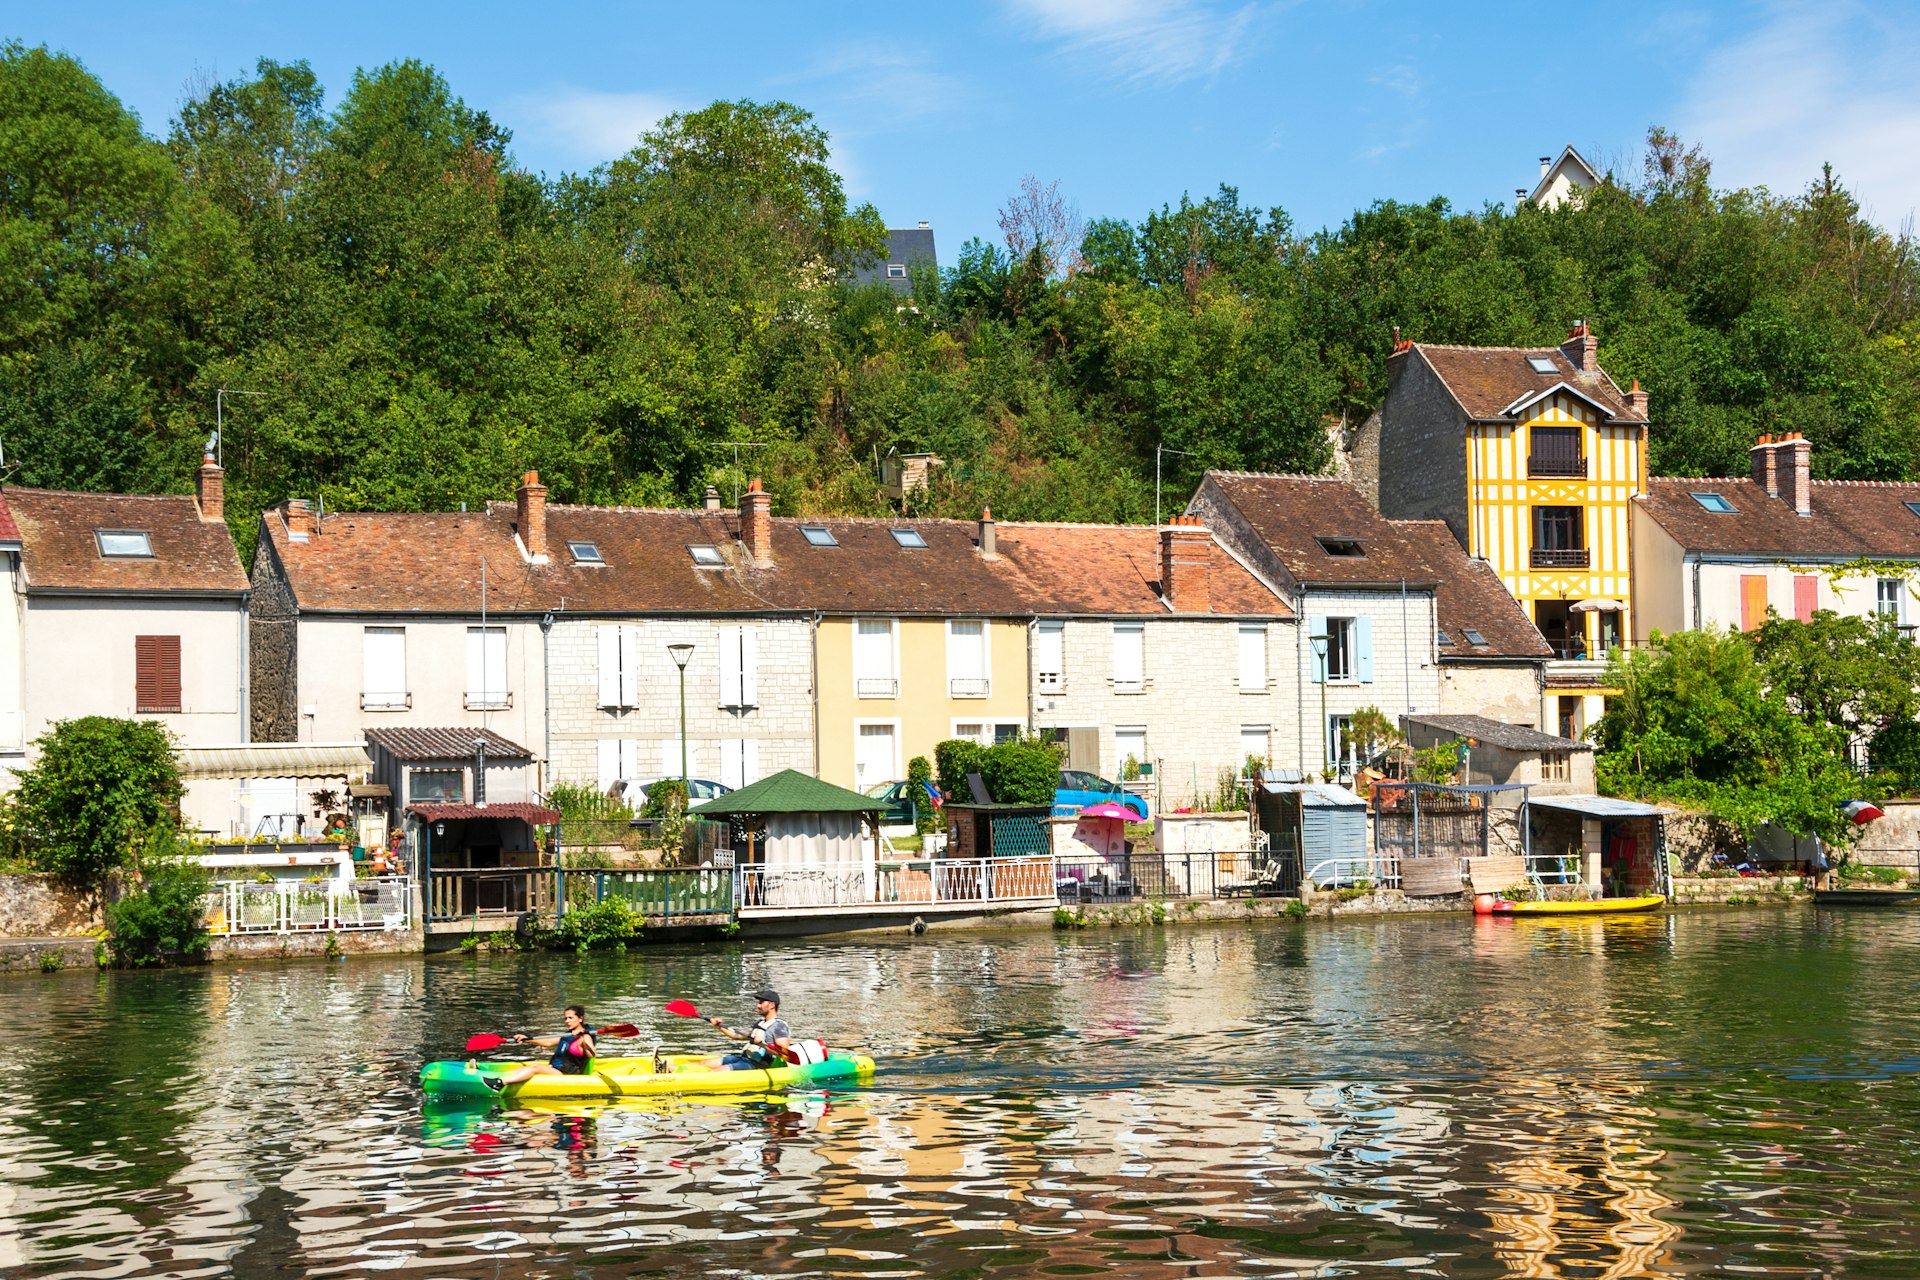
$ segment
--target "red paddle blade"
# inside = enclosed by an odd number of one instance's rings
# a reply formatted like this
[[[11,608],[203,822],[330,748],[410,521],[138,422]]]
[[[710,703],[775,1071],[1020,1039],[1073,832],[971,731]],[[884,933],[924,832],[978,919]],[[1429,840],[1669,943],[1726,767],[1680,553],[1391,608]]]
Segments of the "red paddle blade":
[[[472,1036],[466,1043],[465,1048],[467,1052],[479,1052],[497,1047],[506,1042],[505,1038],[496,1034],[482,1033]]]
[[[683,1000],[674,1000],[665,1005],[665,1011],[676,1016],[693,1018],[700,1016],[696,1007],[690,1002]]]
[[[636,1025],[628,1023],[610,1025],[599,1028],[597,1034],[626,1038],[638,1037],[640,1030]]]

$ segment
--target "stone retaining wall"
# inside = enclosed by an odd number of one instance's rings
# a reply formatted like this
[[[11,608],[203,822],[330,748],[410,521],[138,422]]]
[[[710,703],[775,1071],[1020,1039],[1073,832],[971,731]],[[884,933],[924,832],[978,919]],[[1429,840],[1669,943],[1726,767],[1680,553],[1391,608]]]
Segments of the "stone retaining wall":
[[[1676,905],[1788,903],[1810,901],[1810,893],[1805,879],[1797,876],[1763,877],[1724,876],[1704,878],[1674,877],[1672,900]]]
[[[57,877],[43,874],[0,875],[0,937],[45,938],[77,936],[104,927],[99,899],[94,895],[75,890]]]

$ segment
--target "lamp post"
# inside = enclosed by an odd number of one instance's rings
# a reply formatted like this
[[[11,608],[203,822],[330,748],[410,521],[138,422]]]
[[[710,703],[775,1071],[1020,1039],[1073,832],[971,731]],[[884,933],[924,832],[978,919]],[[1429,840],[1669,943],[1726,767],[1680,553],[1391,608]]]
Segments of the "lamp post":
[[[1321,691],[1320,735],[1322,739],[1322,772],[1323,781],[1330,770],[1329,743],[1329,724],[1327,714],[1327,694],[1326,689],[1328,678],[1327,662],[1330,640],[1329,636],[1322,634],[1310,636],[1310,643],[1318,664],[1317,673]]]
[[[680,720],[681,780],[684,788],[687,784],[688,770],[685,683],[685,671],[695,646],[689,643],[679,643],[666,646],[679,671],[680,697]]]

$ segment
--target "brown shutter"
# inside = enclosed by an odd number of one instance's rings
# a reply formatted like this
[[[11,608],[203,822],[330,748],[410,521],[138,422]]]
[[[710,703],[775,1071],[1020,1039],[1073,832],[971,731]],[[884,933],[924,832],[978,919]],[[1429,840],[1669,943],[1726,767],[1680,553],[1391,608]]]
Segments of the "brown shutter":
[[[136,710],[141,713],[178,713],[181,709],[180,639],[176,636],[136,636]]]

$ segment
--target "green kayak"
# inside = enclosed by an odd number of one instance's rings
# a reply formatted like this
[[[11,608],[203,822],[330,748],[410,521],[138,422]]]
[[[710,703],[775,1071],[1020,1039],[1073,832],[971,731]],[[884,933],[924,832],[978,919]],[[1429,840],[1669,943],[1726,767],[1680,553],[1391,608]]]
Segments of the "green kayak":
[[[876,1068],[872,1057],[836,1051],[821,1062],[760,1069],[732,1070],[702,1069],[714,1055],[672,1055],[661,1060],[668,1070],[656,1072],[652,1057],[612,1057],[596,1059],[594,1071],[581,1075],[539,1075],[496,1093],[486,1082],[528,1064],[516,1061],[491,1061],[472,1064],[462,1061],[437,1061],[426,1064],[421,1071],[422,1090],[436,1096],[519,1099],[639,1096],[661,1094],[767,1093],[832,1083],[842,1084],[870,1078]]]

